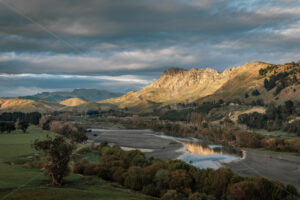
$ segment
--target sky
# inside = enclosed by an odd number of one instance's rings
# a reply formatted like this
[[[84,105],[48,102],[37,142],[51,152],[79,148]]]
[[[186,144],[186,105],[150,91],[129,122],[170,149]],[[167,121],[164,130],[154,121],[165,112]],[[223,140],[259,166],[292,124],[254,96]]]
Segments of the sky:
[[[277,64],[300,60],[300,0],[294,0],[83,0],[0,0],[0,97],[11,97],[36,94],[42,92],[69,90],[76,88],[91,88],[125,92],[131,90],[137,90],[159,78],[162,72],[169,67],[179,67],[187,69],[212,67],[220,72],[227,68],[238,66],[248,62],[261,61]]]

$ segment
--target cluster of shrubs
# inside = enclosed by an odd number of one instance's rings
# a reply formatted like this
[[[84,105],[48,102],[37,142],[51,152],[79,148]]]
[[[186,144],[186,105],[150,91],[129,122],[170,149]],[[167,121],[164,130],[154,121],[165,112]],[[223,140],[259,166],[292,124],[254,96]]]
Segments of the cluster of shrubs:
[[[221,107],[221,106],[224,102],[225,101],[221,100],[220,101],[216,103],[214,102],[205,102],[197,107],[196,108],[192,108],[179,110],[172,110],[168,111],[161,115],[159,119],[161,120],[180,121],[187,121],[188,119],[189,114],[193,113],[192,112],[204,114],[208,114],[211,109],[216,108]]]
[[[297,120],[293,121],[294,122],[284,124],[283,130],[291,133],[297,133],[298,136],[300,136],[300,120]]]
[[[100,110],[88,110],[86,113],[87,115],[91,117],[100,116],[105,117],[109,116],[122,117],[130,116],[130,114],[125,112],[111,109],[107,110],[102,110],[98,109]],[[125,111],[129,110],[125,108],[124,111]]]
[[[144,154],[137,150],[131,151],[125,151],[117,146],[110,147],[104,142],[96,147],[99,151],[101,155],[100,162],[90,163],[86,160],[81,160],[74,165],[73,172],[85,175],[91,176],[91,175],[100,177],[106,180],[116,182],[125,187],[133,190],[140,191],[145,194],[161,198],[162,200],[173,199],[183,200],[187,199],[191,200],[208,199],[206,200],[223,199],[239,200],[246,199],[270,199],[270,194],[274,200],[298,199],[299,195],[296,188],[291,185],[285,186],[278,181],[274,181],[259,177],[258,178],[244,177],[234,174],[229,168],[221,168],[217,170],[209,169],[200,169],[179,160],[171,160],[165,161],[153,158],[147,159]]]
[[[300,69],[300,64],[298,63],[288,63],[288,69],[290,69],[290,70],[282,72],[277,73],[276,70],[269,78],[264,79],[264,86],[268,91],[271,90],[276,87],[275,91],[274,92],[274,96],[278,95],[281,91],[283,89],[291,85],[298,83],[297,77],[296,74],[299,73]],[[269,71],[273,71],[273,70],[278,68],[278,66],[268,66],[268,67],[264,69],[260,69],[259,72],[260,75],[266,75]]]
[[[259,96],[260,94],[260,92],[256,89],[251,92],[252,96]]]
[[[192,112],[192,109],[186,109],[182,110],[171,110],[166,112],[159,117],[160,120],[164,120],[177,121],[186,121],[187,119],[188,114]]]
[[[66,137],[73,141],[78,142],[83,142],[87,140],[87,138],[85,134],[86,130],[85,128],[77,124],[72,124],[74,123],[68,122],[58,121],[50,117],[47,117],[49,118],[43,116],[40,121],[39,126],[44,130],[49,130],[53,132],[57,133]]]
[[[274,71],[274,70],[278,68],[278,66],[276,65],[270,65],[265,68],[261,68],[259,71],[259,75],[264,76],[268,73],[270,73]]]
[[[294,122],[290,124],[288,120],[291,115],[296,114],[296,107],[293,102],[291,101],[287,101],[283,104],[285,105],[280,105],[276,106],[273,104],[268,105],[266,112],[266,114],[259,113],[255,112],[247,114],[242,114],[238,116],[238,123],[245,124],[250,128],[265,129],[270,131],[275,130],[279,130],[281,129],[300,134],[300,128],[298,124],[299,123],[298,121],[294,121]]]
[[[300,153],[300,138],[298,138],[294,140],[288,140],[281,138],[272,138],[268,139],[265,139],[261,141],[261,145],[266,149],[274,151],[285,151],[296,152]]]
[[[253,100],[251,103],[252,106],[264,106],[265,105],[263,100],[261,99],[255,99],[257,100]]]

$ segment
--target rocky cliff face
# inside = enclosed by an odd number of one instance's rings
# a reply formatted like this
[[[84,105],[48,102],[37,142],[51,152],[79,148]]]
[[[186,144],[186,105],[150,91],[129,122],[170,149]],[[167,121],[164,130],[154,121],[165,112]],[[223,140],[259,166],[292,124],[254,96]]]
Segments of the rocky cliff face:
[[[202,99],[213,100],[224,98],[238,98],[244,96],[245,92],[257,89],[261,90],[263,94],[265,90],[263,87],[264,77],[259,75],[259,70],[270,65],[271,64],[260,62],[253,62],[234,68],[226,69],[224,72],[220,73],[213,69],[208,68],[194,69],[188,70],[177,68],[170,68],[166,70],[158,80],[140,90],[140,91],[128,93],[120,97],[106,100],[103,102],[114,104],[122,108],[127,107],[143,107],[147,108],[160,106],[182,102],[189,102],[198,101]],[[266,94],[266,98],[274,98],[270,95]]]

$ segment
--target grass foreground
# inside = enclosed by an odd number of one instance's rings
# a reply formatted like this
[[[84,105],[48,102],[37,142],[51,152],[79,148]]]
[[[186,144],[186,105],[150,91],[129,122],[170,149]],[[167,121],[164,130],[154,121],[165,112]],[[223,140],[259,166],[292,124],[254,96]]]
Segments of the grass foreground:
[[[45,138],[47,134],[53,136],[55,133],[44,131],[32,125],[25,134],[18,130],[8,134],[0,134],[0,200],[14,200],[18,199],[27,200],[61,200],[59,199],[68,200],[86,199],[99,200],[126,200],[149,199],[155,199],[138,193],[119,187],[95,177],[86,177],[75,174],[70,174],[65,180],[65,185],[62,187],[46,187],[50,180],[48,176],[38,169],[31,168],[27,168],[22,164],[18,164],[23,162],[36,153],[31,146],[31,145],[35,139],[41,139]]]

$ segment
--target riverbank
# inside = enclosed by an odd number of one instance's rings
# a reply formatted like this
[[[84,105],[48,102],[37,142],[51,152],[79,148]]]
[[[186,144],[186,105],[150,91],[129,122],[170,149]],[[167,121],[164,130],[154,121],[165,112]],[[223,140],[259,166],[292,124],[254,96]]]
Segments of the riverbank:
[[[241,175],[246,176],[263,176],[272,179],[281,181],[286,184],[290,183],[296,186],[299,191],[300,189],[300,156],[294,156],[283,154],[269,155],[271,154],[251,150],[247,150],[245,153],[245,158],[240,160],[235,161],[228,163],[223,163],[223,166],[231,168],[235,172]]]
[[[95,129],[90,129],[93,131],[86,134],[89,140],[99,143],[103,141],[106,141],[111,144],[115,144],[120,146],[120,148],[133,150],[134,149],[140,150],[145,153],[148,158],[152,156],[153,157],[157,157],[165,160],[178,158],[183,152],[184,145],[174,140],[168,139],[166,138],[156,137],[151,130],[117,130]]]

